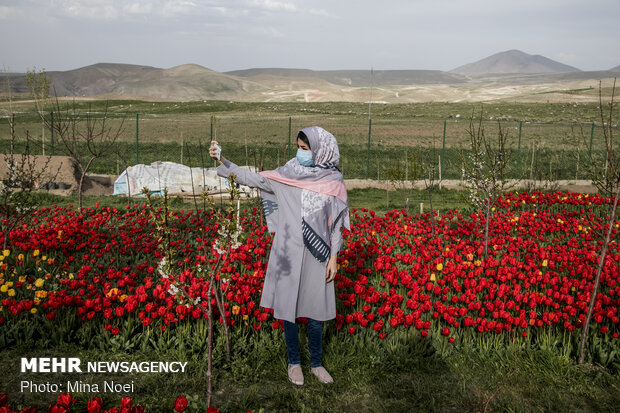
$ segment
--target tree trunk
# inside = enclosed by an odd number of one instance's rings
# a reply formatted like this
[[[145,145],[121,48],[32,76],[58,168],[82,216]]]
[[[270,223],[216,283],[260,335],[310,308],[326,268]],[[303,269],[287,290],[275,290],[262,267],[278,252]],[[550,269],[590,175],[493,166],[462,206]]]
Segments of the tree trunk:
[[[593,313],[601,277],[603,267],[614,224],[616,211],[618,202],[618,198],[620,194],[620,185],[617,185],[614,201],[608,222],[608,228],[601,251],[594,284],[587,315],[582,329],[579,352],[578,364],[583,364],[585,360],[585,351],[586,343],[589,327]]]
[[[96,158],[97,157],[93,156],[89,160],[85,168],[82,169],[82,171],[78,187],[78,205],[80,212],[82,209],[82,191],[84,178],[92,163]]]
[[[489,202],[486,207],[485,216],[484,240],[484,259],[486,260],[488,257],[489,234],[489,224],[491,213],[491,203]]]
[[[222,323],[225,335],[226,349],[227,360],[230,360],[231,356],[230,347],[230,341],[229,330],[227,324],[227,319],[225,314],[225,310],[223,304],[223,297],[220,297],[220,294],[223,294],[221,287],[221,281],[217,283],[217,289],[215,292],[215,296],[218,309],[220,313],[220,317],[222,318]]]
[[[208,343],[207,378],[207,407],[211,407],[212,397],[213,382],[212,375],[212,368],[213,326],[213,311],[211,301],[211,292],[213,288],[214,284],[214,278],[212,278],[209,285],[208,294]]]

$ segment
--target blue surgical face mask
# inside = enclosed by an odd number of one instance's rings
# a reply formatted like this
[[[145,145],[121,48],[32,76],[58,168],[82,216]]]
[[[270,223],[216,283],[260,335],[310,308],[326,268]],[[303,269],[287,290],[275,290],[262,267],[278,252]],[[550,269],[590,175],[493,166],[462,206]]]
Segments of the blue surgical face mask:
[[[296,157],[300,164],[304,166],[311,166],[313,165],[312,152],[313,151],[307,150],[298,149],[297,152]]]

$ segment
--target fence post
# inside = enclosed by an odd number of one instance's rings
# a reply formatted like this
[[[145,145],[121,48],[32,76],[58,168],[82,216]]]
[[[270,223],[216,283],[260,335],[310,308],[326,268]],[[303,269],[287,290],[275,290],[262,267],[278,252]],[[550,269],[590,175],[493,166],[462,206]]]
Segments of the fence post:
[[[367,156],[366,175],[366,179],[368,179],[369,169],[370,148],[371,136],[371,124],[372,126],[371,118],[369,118],[368,129],[368,135],[367,152]]]
[[[591,166],[591,158],[593,141],[594,131],[595,126],[594,122],[592,122],[591,127],[591,136],[589,148],[589,163]]]
[[[288,124],[288,139],[287,156],[287,160],[291,158],[290,156],[291,140],[291,117],[289,117]]]
[[[50,114],[50,122],[51,142],[51,156],[54,156],[54,120],[53,111],[51,111]]]
[[[444,156],[445,146],[446,130],[447,120],[444,120],[443,135],[442,150],[440,160],[440,178],[443,174],[443,166],[445,158]]]
[[[136,160],[136,164],[139,164],[139,115],[140,114],[136,113],[136,131],[135,140]]]
[[[519,179],[520,169],[520,149],[521,145],[522,129],[522,121],[520,121],[519,124],[518,140],[517,157],[516,168],[515,179]]]

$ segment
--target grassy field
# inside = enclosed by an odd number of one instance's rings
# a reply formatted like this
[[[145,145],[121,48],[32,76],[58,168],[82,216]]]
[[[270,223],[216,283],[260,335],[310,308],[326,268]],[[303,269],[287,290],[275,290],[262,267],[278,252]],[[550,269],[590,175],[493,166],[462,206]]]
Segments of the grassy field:
[[[359,209],[364,208],[371,209],[381,214],[393,209],[408,209],[410,214],[414,215],[420,212],[420,203],[423,203],[424,212],[430,212],[430,204],[427,191],[418,190],[386,190],[374,188],[356,188],[348,191],[349,201],[349,207]],[[433,204],[433,209],[439,212],[457,208],[462,209],[469,208],[464,191],[445,189],[440,190],[436,189],[432,192]],[[78,202],[77,195],[63,196],[46,193],[37,193],[35,197],[35,203],[40,207],[51,207],[55,205],[63,207],[77,206]],[[123,196],[83,196],[83,208],[93,208],[96,204],[122,209],[127,205],[128,199]],[[203,207],[202,200],[197,200],[197,205],[192,200],[179,197],[173,197],[170,202],[170,207],[175,210],[187,210]],[[131,205],[142,205],[146,200],[142,197],[131,197]],[[256,205],[257,200],[247,200],[242,202],[242,207],[251,208]]]
[[[309,374],[307,351],[301,355],[307,384],[300,388],[287,382],[285,347],[281,331],[234,330],[232,360],[224,359],[220,334],[215,355],[215,404],[224,412],[264,411],[407,412],[411,411],[464,412],[502,411],[517,412],[614,412],[620,404],[620,379],[617,363],[608,367],[575,365],[571,359],[538,348],[493,346],[487,336],[475,348],[463,345],[451,347],[434,340],[421,340],[418,335],[396,335],[383,341],[357,342],[359,336],[351,337],[327,323],[324,344],[324,364],[336,378],[334,385],[322,386]],[[266,170],[283,163],[288,157],[289,117],[292,133],[303,126],[318,124],[335,133],[340,142],[344,178],[366,177],[385,180],[387,168],[395,163],[410,173],[409,151],[435,147],[432,157],[442,154],[446,163],[445,178],[458,178],[460,149],[465,143],[470,114],[480,105],[438,103],[373,106],[371,156],[367,159],[368,105],[352,103],[327,103],[323,104],[203,102],[184,103],[116,101],[109,104],[117,126],[125,115],[121,149],[130,165],[135,159],[136,112],[139,120],[139,161],[171,160],[196,166],[202,164],[198,143],[211,140],[211,115],[217,116],[212,135],[222,143],[230,158],[240,163],[262,165]],[[206,364],[203,327],[192,343],[177,343],[174,333],[154,334],[148,349],[126,348],[108,335],[84,347],[76,345],[42,336],[39,341],[7,347],[0,351],[0,392],[5,392],[21,406],[38,405],[43,411],[51,401],[49,393],[18,393],[20,379],[42,380],[35,375],[15,374],[21,357],[79,357],[83,360],[164,361],[189,361],[187,374],[136,375],[132,398],[150,411],[172,411],[175,397],[183,394],[196,401],[192,411],[204,411]],[[577,136],[580,142],[589,142],[592,122],[596,122],[593,157],[601,140],[599,112],[595,104],[501,104],[485,104],[484,120],[489,132],[500,122],[508,130],[516,149],[519,123],[523,121],[520,156],[514,156],[514,175],[524,174],[536,162],[538,174],[548,170],[558,178],[578,176],[571,143]],[[389,191],[371,188],[348,191],[350,208],[369,208],[381,214],[396,208],[408,208],[411,215],[430,209],[427,192],[407,189]],[[40,143],[42,124],[31,112],[31,104],[15,104],[18,137],[29,133]],[[432,193],[435,210],[468,209],[463,192],[445,189]],[[77,205],[77,196],[62,197],[39,193],[37,203],[40,207]],[[84,197],[84,206],[104,205],[124,208],[128,200],[123,197]],[[119,173],[125,163],[114,156],[94,165],[92,172]],[[174,197],[170,206],[177,210],[195,209],[194,202]],[[102,111],[102,102],[77,102],[79,110]],[[7,145],[8,119],[0,118],[0,145]],[[91,394],[78,393],[77,411],[83,411]],[[105,406],[118,405],[120,394],[104,394]],[[58,374],[44,378],[55,382],[76,380],[75,376]],[[84,382],[99,382],[102,376],[84,375],[78,378]],[[163,388],[169,396],[169,405],[159,405]],[[446,130],[446,151],[441,151],[444,123]],[[50,152],[50,135],[45,131],[46,151]],[[131,198],[130,203],[143,204],[144,198]],[[301,345],[305,349],[305,335],[301,333]]]
[[[215,361],[215,392],[213,403],[224,412],[351,412],[478,412],[489,411],[532,412],[614,412],[620,402],[620,379],[617,372],[591,366],[575,366],[571,360],[543,351],[524,348],[483,350],[466,347],[452,347],[443,351],[436,347],[431,339],[421,339],[419,335],[380,342],[374,339],[362,345],[344,331],[337,333],[329,322],[324,335],[324,364],[336,379],[333,385],[322,385],[310,374],[303,326],[300,336],[305,384],[302,388],[289,383],[286,376],[286,351],[281,331],[267,331],[235,334],[233,357],[229,362],[223,356],[222,341],[218,342]],[[186,395],[194,404],[188,411],[203,411],[206,392],[206,364],[204,347],[180,347],[170,339],[175,336],[163,334],[153,339],[162,346],[150,351],[135,350],[110,352],[61,344],[45,350],[39,345],[11,347],[0,352],[0,373],[6,378],[0,386],[0,391],[8,392],[11,400],[18,399],[19,380],[42,380],[35,374],[12,375],[21,357],[78,357],[84,362],[105,360],[139,362],[146,360],[188,361],[187,372],[178,374],[105,374],[105,379],[133,383],[132,400],[152,411],[172,411],[174,399],[179,395]],[[102,383],[102,374],[45,374],[45,380],[54,383],[79,380],[85,383]],[[50,402],[49,393],[25,393],[21,405],[47,406]],[[121,394],[100,394],[106,406],[118,406]],[[75,393],[79,412],[93,393]],[[166,389],[167,405],[162,405],[160,389]],[[250,341],[248,334],[255,335]],[[197,336],[196,343],[203,341]]]
[[[332,132],[338,139],[341,152],[341,165],[346,178],[385,179],[386,170],[394,165],[407,173],[416,169],[416,163],[434,164],[441,167],[443,179],[458,179],[469,142],[470,116],[479,118],[482,110],[482,125],[487,136],[494,137],[500,127],[508,137],[509,177],[535,177],[542,179],[582,179],[586,177],[578,161],[600,157],[603,140],[600,115],[596,104],[552,104],[491,103],[486,105],[466,103],[375,104],[372,108],[372,125],[368,119],[368,106],[361,103],[285,103],[187,102],[181,103],[130,101],[111,101],[108,108],[110,128],[121,131],[117,150],[92,164],[92,173],[118,174],[128,165],[162,160],[195,165],[209,164],[209,160],[203,161],[208,143],[212,138],[219,141],[228,157],[236,162],[268,169],[281,165],[295,153],[295,131],[310,125],[319,125]],[[12,107],[16,122],[17,150],[23,150],[27,133],[31,138],[31,150],[36,154],[64,154],[57,136],[53,144],[49,130],[43,130],[42,122],[33,112],[33,103],[15,103]],[[97,118],[105,111],[104,101],[75,101],[75,110],[83,116],[88,110]],[[8,104],[0,107],[0,147],[9,146]]]
[[[211,139],[211,115],[216,117],[213,134],[223,142],[243,143],[247,140],[251,144],[274,142],[286,144],[288,140],[288,126],[290,117],[292,132],[309,125],[318,124],[333,132],[341,144],[366,143],[368,136],[368,105],[361,103],[279,103],[199,102],[174,103],[131,101],[110,101],[107,113],[118,121],[111,124],[118,126],[124,119],[122,140],[136,141],[136,113],[139,121],[139,136],[146,142],[178,142],[183,138],[189,141]],[[372,143],[386,145],[431,145],[434,139],[442,144],[444,124],[446,120],[446,147],[458,146],[466,136],[471,115],[479,118],[481,110],[483,120],[488,122],[487,129],[497,128],[497,120],[516,138],[520,121],[525,124],[522,136],[541,141],[543,145],[557,146],[559,139],[571,134],[577,124],[601,123],[598,105],[589,103],[577,104],[550,104],[493,103],[487,104],[461,103],[420,103],[416,104],[376,104],[372,106]],[[12,110],[16,117],[18,135],[23,136],[26,130],[38,138],[41,134],[41,121],[34,112],[33,103],[14,103]],[[70,107],[83,114],[88,111],[100,116],[105,110],[105,101],[77,101]],[[0,136],[7,137],[9,108],[6,104],[0,107]],[[56,108],[49,106],[44,111],[47,115]],[[60,102],[63,109],[69,102]]]
[[[334,385],[320,385],[309,372],[304,327],[301,327],[302,360],[306,382],[301,388],[289,383],[286,377],[286,353],[282,332],[264,329],[259,332],[247,328],[233,329],[233,358],[227,361],[224,355],[222,335],[218,333],[215,355],[215,392],[213,402],[223,412],[350,412],[408,412],[413,411],[436,412],[615,412],[620,401],[620,379],[617,362],[605,368],[597,365],[576,366],[571,359],[537,347],[533,349],[522,343],[515,347],[494,344],[493,336],[484,335],[476,345],[448,345],[438,337],[423,339],[418,334],[390,336],[383,341],[350,335],[345,330],[337,331],[331,321],[326,327],[324,337],[324,364],[336,379]],[[162,334],[155,330],[147,347],[143,348],[135,343],[125,349],[124,339],[117,340],[107,334],[85,346],[74,344],[82,335],[79,326],[67,327],[72,333],[47,334],[43,325],[40,329],[40,340],[6,347],[0,353],[0,374],[7,379],[0,381],[0,392],[8,393],[11,401],[19,401],[20,406],[36,405],[43,412],[54,398],[48,393],[21,393],[17,391],[22,380],[56,383],[79,380],[84,383],[100,383],[107,380],[133,384],[132,399],[150,411],[172,411],[174,398],[185,394],[190,400],[190,411],[204,411],[206,388],[205,326],[180,324]],[[138,362],[148,360],[188,362],[187,372],[182,374],[80,374],[13,374],[18,368],[21,357],[79,357],[83,362],[104,360]],[[369,208],[381,213],[396,208],[403,208],[408,197],[412,214],[417,214],[420,200],[428,205],[424,191],[390,191],[388,207],[386,191],[378,189],[354,189],[349,191],[351,208]],[[434,193],[435,209],[467,208],[462,192],[445,189]],[[85,206],[105,205],[123,208],[128,200],[123,197],[85,197]],[[77,198],[41,195],[38,202],[42,206],[76,204]],[[97,395],[103,398],[105,406],[119,406],[121,394],[105,393]],[[96,394],[77,392],[76,411],[85,411],[85,403]],[[172,198],[172,209],[194,209],[194,204],[180,198]],[[190,334],[175,334],[176,328],[192,330]],[[145,199],[133,197],[132,201],[140,205]],[[179,342],[178,337],[192,337],[191,341]],[[162,406],[161,391],[169,395]]]

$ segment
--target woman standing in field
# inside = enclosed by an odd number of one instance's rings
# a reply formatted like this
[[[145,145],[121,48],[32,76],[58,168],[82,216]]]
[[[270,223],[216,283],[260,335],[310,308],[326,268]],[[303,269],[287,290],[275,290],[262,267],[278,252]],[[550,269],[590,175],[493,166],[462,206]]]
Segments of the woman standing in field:
[[[297,132],[297,155],[283,166],[271,171],[265,171],[257,174],[243,169],[221,156],[217,142],[212,142],[210,156],[219,160],[218,175],[224,177],[234,174],[238,183],[260,189],[269,232],[275,232],[269,259],[260,303],[262,307],[273,309],[275,318],[284,320],[284,332],[288,355],[288,378],[294,384],[303,385],[304,379],[300,363],[299,339],[296,318],[308,318],[308,345],[310,356],[311,372],[323,383],[330,383],[334,380],[322,365],[322,322],[336,318],[334,279],[337,269],[337,255],[343,244],[341,233],[342,226],[349,229],[348,200],[342,174],[338,168],[339,152],[335,136],[320,127],[310,127]]]

